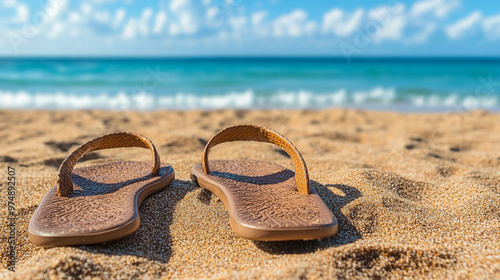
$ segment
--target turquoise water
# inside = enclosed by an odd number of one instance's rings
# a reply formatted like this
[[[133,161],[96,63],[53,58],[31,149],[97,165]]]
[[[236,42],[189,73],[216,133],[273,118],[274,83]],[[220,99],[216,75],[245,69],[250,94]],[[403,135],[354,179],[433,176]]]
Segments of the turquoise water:
[[[391,109],[407,111],[448,110],[456,111],[478,109],[498,110],[500,106],[500,60],[483,58],[470,59],[390,58],[355,59],[350,64],[341,58],[186,58],[182,59],[0,59],[0,108],[21,109],[126,109],[141,110],[174,109],[263,108],[307,108],[350,107],[374,109]]]

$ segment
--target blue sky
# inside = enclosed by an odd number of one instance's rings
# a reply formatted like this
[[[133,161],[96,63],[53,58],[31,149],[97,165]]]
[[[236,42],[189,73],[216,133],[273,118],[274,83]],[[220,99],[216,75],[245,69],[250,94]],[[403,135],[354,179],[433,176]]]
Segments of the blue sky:
[[[260,1],[240,0],[173,0],[169,1],[109,0],[91,0],[83,1],[53,0],[37,1],[3,0],[0,4],[0,56],[192,56],[270,55],[393,56],[433,55],[440,56],[500,56],[500,6],[494,1],[437,0],[399,1],[264,0]]]

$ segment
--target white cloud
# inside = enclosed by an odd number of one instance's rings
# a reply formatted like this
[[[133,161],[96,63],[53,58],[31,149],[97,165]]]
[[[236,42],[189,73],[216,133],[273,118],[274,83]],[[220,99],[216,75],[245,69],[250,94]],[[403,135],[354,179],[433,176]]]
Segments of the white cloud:
[[[496,39],[500,38],[500,14],[490,17],[484,19],[482,24],[483,30],[485,34],[488,39]]]
[[[391,40],[397,40],[402,38],[403,34],[403,30],[407,24],[406,19],[404,16],[395,16],[393,20],[388,24],[379,29],[376,33],[374,38],[377,43],[386,39]]]
[[[169,26],[169,33],[170,35],[174,35],[174,36],[179,34],[180,32],[178,25],[175,23],[174,23]]]
[[[271,27],[270,29],[271,24],[265,21],[268,15],[269,14],[265,11],[260,11],[252,14],[250,18],[253,33],[257,36],[260,37],[266,37],[270,35],[271,33]]]
[[[332,33],[339,36],[346,36],[351,34],[358,28],[364,13],[363,9],[358,9],[350,15],[345,14],[341,9],[335,8],[324,14],[323,19],[322,29],[325,34]]]
[[[86,3],[84,4],[82,4],[81,7],[83,14],[89,14],[91,13],[93,8],[92,7],[90,4]]]
[[[116,2],[116,0],[93,0],[90,2],[98,3],[96,4],[111,3]]]
[[[151,8],[150,9],[149,7],[144,9],[142,13],[140,18],[136,19],[137,18],[130,18],[125,25],[125,26],[122,33],[122,38],[125,39],[129,39],[134,38],[139,34],[143,36],[147,36],[149,33],[149,27],[148,25],[150,21],[153,12]]]
[[[308,22],[307,22],[304,28],[305,34],[309,35],[313,34],[316,30],[317,29],[317,25],[316,22],[312,21]]]
[[[167,14],[163,11],[161,11],[157,14],[153,28],[153,33],[156,34],[160,34],[163,30],[166,24],[167,20]]]
[[[17,2],[16,0],[5,0],[3,1],[2,1],[5,7],[12,7],[16,6]]]
[[[197,23],[195,18],[192,13],[186,12],[185,12],[179,15],[179,17],[178,26],[181,33],[190,34],[194,34],[198,29]]]
[[[65,19],[65,21],[61,20],[55,23],[56,24],[62,24],[63,29],[53,26],[51,31],[49,32],[48,37],[52,38],[57,36],[61,32],[66,29],[67,34],[72,37],[76,37],[80,35],[82,30],[85,28],[85,17],[77,11],[71,11]],[[60,29],[62,30],[57,30]]]
[[[70,0],[49,0],[45,8],[45,12],[51,17],[55,17],[58,15],[66,8],[69,1]]]
[[[124,9],[121,8],[117,10],[115,14],[115,18],[113,24],[114,27],[118,27],[123,21],[125,19],[126,13]]]
[[[110,19],[110,15],[108,11],[97,11],[94,15],[94,20],[99,23],[104,24],[108,23]]]
[[[386,6],[383,6],[372,9],[369,13],[370,18],[374,20],[366,24],[365,29],[370,31],[375,29],[375,33],[373,36],[375,42],[380,42],[384,40],[400,40],[403,36],[403,31],[407,24],[407,18],[404,12],[404,6],[402,6],[398,13],[394,13]]]
[[[284,15],[276,19],[273,23],[273,34],[277,37],[282,37],[286,36],[295,37],[312,34],[316,28],[316,23],[312,21],[307,22],[307,16],[306,12],[300,9],[298,9],[288,14]]]
[[[46,0],[42,7],[29,8],[17,0],[3,0],[0,4],[0,9],[6,9],[9,14],[0,19],[0,28],[8,33],[9,29],[20,31],[23,23],[30,21],[33,13],[47,6],[50,20],[40,31],[44,39],[55,41],[44,42],[47,49],[58,40],[67,36],[74,36],[78,42],[96,40],[116,45],[118,39],[132,39],[145,38],[144,42],[159,42],[167,44],[183,43],[184,38],[190,38],[186,42],[207,46],[213,42],[229,42],[233,39],[244,38],[254,43],[265,42],[264,38],[275,37],[280,38],[287,37],[296,38],[289,43],[298,42],[306,37],[313,38],[318,45],[329,44],[325,38],[340,38],[340,40],[349,40],[364,32],[374,42],[394,41],[403,44],[416,44],[425,42],[439,30],[443,30],[449,40],[465,37],[478,32],[490,40],[500,39],[500,14],[495,14],[490,11],[481,11],[490,13],[488,17],[482,15],[480,11],[475,11],[456,21],[444,20],[461,5],[461,0],[418,0],[409,6],[400,3],[398,11],[389,5],[369,10],[361,8],[348,10],[339,8],[332,8],[333,4],[328,4],[322,15],[312,18],[307,9],[297,9],[278,14],[274,11],[266,10],[265,3],[243,6],[242,0],[177,0],[165,1],[158,4],[137,3],[143,10],[130,10],[139,8],[124,5],[113,8],[97,4],[107,0],[91,1],[69,6],[69,0]],[[238,8],[228,10],[236,5],[233,1],[238,1]],[[64,8],[69,10],[61,12]]]
[[[29,9],[26,5],[22,4],[18,4],[16,8],[17,15],[16,19],[13,20],[16,22],[24,22],[28,21],[28,20],[30,13]]]
[[[219,11],[217,7],[209,7],[206,11],[206,17],[210,20],[214,20],[217,15]]]
[[[256,26],[260,25],[265,19],[267,16],[267,12],[265,11],[259,11],[261,12],[256,12],[252,14],[251,19],[253,25]]]
[[[81,20],[81,16],[76,12],[71,12],[68,19],[70,23],[76,23],[80,21]]]
[[[423,0],[414,3],[412,7],[411,14],[413,16],[419,17],[425,14],[430,13],[439,18],[443,18],[447,16],[449,12],[455,9],[461,5],[461,0]]]
[[[136,35],[136,28],[135,30],[136,20],[134,19],[129,19],[124,28],[122,34],[122,38],[125,39],[131,39],[135,37]]]
[[[473,29],[481,20],[482,15],[480,11],[475,11],[471,13],[471,14],[464,18],[450,25],[446,26],[445,31],[448,37],[448,38],[455,39],[461,38],[463,37]]]
[[[151,18],[153,12],[151,8],[147,7],[149,8],[144,9],[141,17],[139,21],[138,22],[137,28],[142,35],[146,35],[149,33],[148,29],[149,31],[148,25]]]
[[[58,36],[64,29],[64,24],[61,22],[57,22],[53,24],[51,29],[47,35],[50,38],[54,38]]]
[[[171,23],[169,29],[169,33],[172,35],[179,35],[183,34],[188,35],[192,35],[197,33],[201,25],[200,20],[204,19],[203,15],[206,15],[206,11],[202,10],[200,5],[192,2],[191,0],[172,0],[170,3],[169,8],[171,12]]]
[[[143,20],[148,21],[151,17],[153,13],[153,12],[152,8],[148,7],[143,10],[142,17]]]
[[[237,34],[241,35],[247,24],[247,20],[246,17],[242,16],[238,16],[236,17],[231,17],[229,20],[229,22],[235,34]]]
[[[188,0],[172,0],[170,3],[169,7],[172,12],[179,12],[183,9],[190,6],[190,1]]]
[[[432,34],[437,28],[436,24],[432,23],[427,23],[429,24],[424,25],[423,29],[419,32],[414,35],[407,40],[406,43],[412,44],[413,43],[422,43],[426,41],[430,34]]]

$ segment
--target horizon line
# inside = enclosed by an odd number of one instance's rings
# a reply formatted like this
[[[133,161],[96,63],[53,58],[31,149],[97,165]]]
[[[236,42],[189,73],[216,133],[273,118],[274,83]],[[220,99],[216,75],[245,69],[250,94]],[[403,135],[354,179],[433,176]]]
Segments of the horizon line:
[[[288,59],[292,60],[309,59],[317,59],[340,60],[346,61],[353,60],[418,60],[422,59],[439,60],[500,60],[500,55],[496,56],[478,56],[474,55],[460,56],[417,55],[407,56],[399,55],[395,56],[385,55],[375,56],[377,55],[355,56],[347,57],[340,55],[232,55],[228,56],[214,55],[178,55],[160,56],[148,55],[144,56],[98,55],[91,55],[59,56],[55,55],[51,56],[4,56],[0,55],[0,60],[25,60],[29,59],[62,60],[68,59],[77,60],[89,59],[112,60],[139,60],[158,59],[162,60],[189,59],[219,59],[223,60],[242,59]]]

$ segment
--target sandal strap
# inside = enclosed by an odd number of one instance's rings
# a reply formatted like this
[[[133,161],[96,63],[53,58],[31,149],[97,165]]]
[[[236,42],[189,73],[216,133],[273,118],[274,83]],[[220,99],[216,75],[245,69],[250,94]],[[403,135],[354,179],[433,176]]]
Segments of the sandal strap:
[[[91,140],[79,147],[69,155],[65,159],[60,166],[57,184],[57,192],[58,196],[62,196],[70,194],[73,192],[73,186],[72,173],[74,166],[83,155],[88,152],[106,149],[128,147],[139,147],[151,149],[153,156],[153,160],[152,175],[157,175],[159,172],[161,163],[159,155],[152,141],[145,137],[138,134],[127,132],[117,132],[101,136]]]
[[[310,183],[307,168],[302,156],[295,146],[288,139],[276,132],[267,128],[255,125],[236,125],[222,130],[215,134],[209,141],[205,147],[203,152],[202,161],[203,169],[205,174],[209,174],[210,172],[208,157],[211,148],[217,145],[225,142],[244,141],[254,141],[271,143],[283,149],[293,160],[295,172],[295,179],[298,191],[305,194],[310,194]]]

